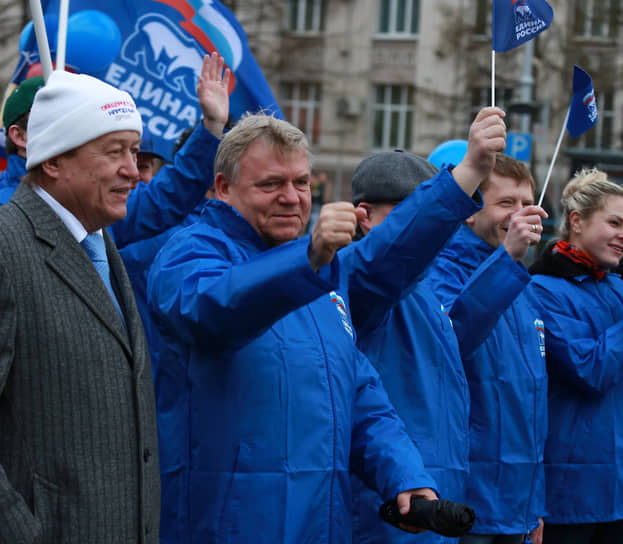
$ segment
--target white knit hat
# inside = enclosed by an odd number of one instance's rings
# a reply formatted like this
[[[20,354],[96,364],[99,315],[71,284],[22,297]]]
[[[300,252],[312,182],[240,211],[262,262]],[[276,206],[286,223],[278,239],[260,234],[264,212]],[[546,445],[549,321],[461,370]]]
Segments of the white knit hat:
[[[142,124],[141,117],[130,94],[93,77],[83,74],[76,74],[64,71],[52,71],[44,87],[37,92],[30,113],[27,129],[27,169],[31,169],[46,160],[78,147],[107,133],[132,129],[142,135]]]

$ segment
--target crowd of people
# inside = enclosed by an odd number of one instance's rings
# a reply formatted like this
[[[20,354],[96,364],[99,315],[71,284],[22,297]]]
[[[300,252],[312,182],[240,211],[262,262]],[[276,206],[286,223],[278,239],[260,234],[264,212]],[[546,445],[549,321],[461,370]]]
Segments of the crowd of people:
[[[402,150],[375,153],[363,160],[352,175],[352,202],[325,203],[309,235],[303,235],[311,214],[312,151],[304,134],[292,124],[263,113],[249,114],[227,129],[229,72],[219,54],[205,57],[197,91],[203,119],[175,153],[174,160],[155,174],[147,133],[131,95],[90,76],[59,71],[23,82],[8,98],[3,114],[9,158],[0,178],[0,543],[317,543],[612,544],[623,540],[623,401],[623,279],[615,272],[623,255],[623,189],[598,170],[580,170],[563,191],[561,232],[528,269],[522,263],[530,247],[540,243],[546,211],[534,204],[535,182],[525,164],[502,154],[507,144],[503,110],[483,108],[470,126],[464,159],[439,170],[424,158]],[[468,504],[477,515],[470,533],[454,539],[406,521],[414,497]],[[396,528],[378,517],[379,507],[394,499],[405,521]]]

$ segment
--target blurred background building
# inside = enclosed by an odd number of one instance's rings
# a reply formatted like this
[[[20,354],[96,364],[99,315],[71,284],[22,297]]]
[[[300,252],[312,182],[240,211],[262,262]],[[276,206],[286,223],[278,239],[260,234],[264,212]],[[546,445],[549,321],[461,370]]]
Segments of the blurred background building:
[[[287,118],[307,133],[315,153],[316,200],[350,199],[350,174],[361,159],[374,151],[401,148],[426,156],[441,143],[453,139],[467,139],[468,127],[479,108],[491,104],[491,0],[224,0],[245,29],[252,50],[273,89]],[[548,0],[555,13],[552,27],[516,50],[496,54],[496,104],[506,109],[508,129],[513,135],[509,152],[530,164],[539,185],[543,183],[571,98],[573,64],[577,64],[592,76],[599,110],[598,124],[575,141],[566,134],[545,202],[555,217],[560,190],[573,171],[583,165],[596,165],[623,181],[623,119],[619,113],[623,105],[621,27],[623,8],[621,0]],[[19,33],[29,19],[25,1],[0,0],[3,16],[0,22],[0,83],[7,84],[17,58]]]

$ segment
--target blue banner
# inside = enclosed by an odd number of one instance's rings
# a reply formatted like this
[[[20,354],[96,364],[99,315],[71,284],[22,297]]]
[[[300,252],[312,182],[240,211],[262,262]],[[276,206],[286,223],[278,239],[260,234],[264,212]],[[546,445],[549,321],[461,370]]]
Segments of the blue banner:
[[[592,79],[584,70],[575,65],[573,77],[573,95],[570,107],[567,125],[567,130],[574,139],[593,127],[597,121],[598,113]]]
[[[230,115],[236,121],[244,112],[265,110],[283,119],[283,115],[261,70],[250,51],[244,30],[231,12],[217,0],[71,0],[68,28],[66,64],[77,71],[89,73],[131,94],[135,100],[145,123],[154,137],[154,151],[167,159],[171,158],[174,145],[183,130],[196,124],[202,118],[196,92],[204,54],[218,50],[233,74],[230,80]],[[19,82],[38,58],[33,32],[25,32],[20,43],[22,56],[12,81]],[[59,6],[59,0],[42,0],[50,42],[55,45]],[[116,41],[113,28],[103,34],[101,20],[94,20],[96,14],[104,14],[117,24],[121,42]],[[91,20],[98,29],[92,33],[76,33],[75,17],[80,17],[79,28],[88,27]],[[100,65],[109,48],[115,48],[113,60],[102,69]],[[84,10],[98,10],[85,15]]]
[[[544,0],[493,0],[493,14],[492,25],[493,51],[504,52],[515,48],[532,39],[551,25],[553,18],[553,8]]]

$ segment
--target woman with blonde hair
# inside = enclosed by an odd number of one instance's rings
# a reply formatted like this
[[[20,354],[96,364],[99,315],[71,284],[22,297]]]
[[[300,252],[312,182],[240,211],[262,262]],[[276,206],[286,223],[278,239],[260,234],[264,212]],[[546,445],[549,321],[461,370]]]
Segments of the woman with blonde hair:
[[[549,376],[549,427],[545,453],[547,508],[549,514],[545,521],[544,543],[587,544],[623,543],[623,279],[614,272],[623,257],[623,187],[609,181],[605,173],[595,169],[578,172],[564,189],[562,201],[563,214],[559,240],[549,245],[530,269],[534,279],[528,287],[529,296],[540,306],[545,326],[544,338]]]

